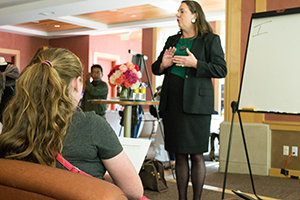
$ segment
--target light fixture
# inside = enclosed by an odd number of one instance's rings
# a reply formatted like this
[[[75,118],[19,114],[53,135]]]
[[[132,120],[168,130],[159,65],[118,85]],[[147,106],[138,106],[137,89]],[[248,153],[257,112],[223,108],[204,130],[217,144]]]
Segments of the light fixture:
[[[49,12],[51,13],[45,12],[41,12],[43,13],[39,13],[39,15],[47,16],[52,15],[56,14],[54,13],[56,12]]]
[[[131,32],[122,32],[124,33],[120,33],[121,39],[121,41],[129,40]]]
[[[59,28],[60,26],[61,25],[56,25],[53,27]]]

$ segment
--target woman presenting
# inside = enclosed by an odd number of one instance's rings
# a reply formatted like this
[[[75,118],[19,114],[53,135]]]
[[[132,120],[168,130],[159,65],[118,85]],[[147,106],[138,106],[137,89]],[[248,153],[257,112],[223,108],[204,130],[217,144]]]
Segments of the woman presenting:
[[[179,199],[183,200],[187,199],[187,187],[189,180],[189,166],[188,161],[189,155],[191,162],[191,178],[193,189],[194,200],[200,200],[206,172],[203,155],[208,149],[208,143],[210,132],[210,126],[211,116],[214,112],[214,92],[211,78],[222,78],[226,76],[227,72],[226,64],[219,36],[214,34],[212,29],[206,20],[201,6],[195,1],[182,1],[176,16],[180,30],[178,34],[169,37],[166,42],[163,50],[156,61],[152,65],[152,70],[155,75],[165,75],[162,87],[159,109],[163,114],[163,120],[165,136],[165,149],[170,152],[174,152],[176,156],[176,164],[175,169]]]

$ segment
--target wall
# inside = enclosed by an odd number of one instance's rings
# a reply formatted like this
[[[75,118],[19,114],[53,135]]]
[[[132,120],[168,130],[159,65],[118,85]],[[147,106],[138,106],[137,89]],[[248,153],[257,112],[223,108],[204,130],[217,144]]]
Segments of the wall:
[[[287,160],[287,156],[284,156],[282,150],[283,152],[283,145],[289,145],[289,151],[291,151],[292,146],[298,146],[299,149],[300,139],[299,135],[300,135],[299,131],[291,131],[277,130],[273,130],[272,133],[272,146],[278,146],[278,148],[272,148],[272,150],[271,154],[277,156],[272,156],[272,159],[271,164],[272,168],[277,168],[279,169],[284,168],[285,162]],[[299,170],[300,163],[299,156],[299,151],[298,153],[298,157],[293,156],[289,158],[287,168],[290,169],[295,170]]]
[[[119,55],[120,57],[120,63],[116,63],[118,64],[126,62],[131,61],[132,57],[132,55],[128,53],[129,48],[130,49],[134,51],[134,52],[141,53],[141,41],[131,40],[127,40],[121,41],[121,38],[116,36],[106,35],[101,35],[97,36],[90,36],[89,49],[89,65],[91,66],[93,63],[93,53],[95,52],[99,52],[108,54]]]
[[[89,44],[89,66],[91,66],[97,63],[94,63],[94,54],[95,52],[105,54],[109,55],[108,56],[107,60],[105,57],[100,60],[98,58],[99,65],[100,63],[103,68],[103,75],[102,80],[108,83],[108,78],[107,76],[110,71],[110,70],[115,64],[119,64],[127,62],[132,60],[132,56],[128,51],[129,49],[135,51],[133,52],[141,53],[141,41],[133,40],[121,40],[121,37],[109,35],[100,35],[98,36],[88,36],[90,37]],[[115,91],[115,87],[109,86],[109,89],[108,98],[115,96],[116,92]],[[119,57],[119,63],[111,61],[111,57]],[[86,72],[90,70],[89,68]],[[113,106],[112,109],[114,108]]]
[[[269,126],[265,124],[257,123],[244,123],[243,128],[244,134],[247,145],[247,149],[251,166],[252,174],[257,175],[269,175],[269,171],[271,160],[271,133]],[[244,147],[240,125],[239,123],[234,123],[232,130],[232,136],[230,152],[230,157],[228,167],[228,173],[237,173],[248,174],[249,172]],[[228,147],[228,143],[231,129],[231,122],[222,122],[220,126],[220,143],[219,166],[219,172],[225,172]]]
[[[241,64],[240,62],[241,70],[241,74],[242,76],[244,60],[246,51],[248,36],[249,29],[251,20],[251,16],[255,11],[255,0],[246,0],[248,1],[243,1],[241,10],[242,14],[241,19],[241,57]]]
[[[17,34],[2,32],[0,32],[0,48],[11,49],[20,51],[20,66],[17,66],[21,69],[19,70],[22,71],[30,61],[34,54],[35,54],[36,50],[42,46],[46,46],[49,44],[47,39],[45,39],[34,37],[21,35]]]
[[[155,92],[154,81],[155,80],[153,75],[152,72],[152,64],[156,59],[154,55],[155,55],[155,50],[154,41],[156,42],[155,36],[156,38],[156,33],[157,29],[153,28],[149,28],[147,29],[143,29],[142,35],[143,33],[143,38],[147,38],[142,40],[142,54],[147,56],[149,58],[145,61],[149,77],[151,83],[152,91]],[[151,91],[148,87],[146,90],[146,100],[152,100],[152,96]],[[142,76],[142,81],[144,82],[148,82],[147,74],[146,73],[146,69],[145,69]],[[144,109],[149,109],[149,106],[143,106]]]
[[[69,50],[79,57],[79,58],[81,61],[84,69],[84,73],[85,73],[87,68],[89,65],[89,36],[76,36],[74,37],[69,37],[54,39],[50,39],[49,41],[49,45],[52,47],[56,47],[65,48]]]
[[[11,49],[20,51],[20,70],[23,70],[30,61],[38,48],[42,46],[60,47],[68,49],[76,54],[81,60],[84,66],[88,66],[88,40],[89,40],[88,36],[71,37],[55,39],[49,39],[51,40],[41,38],[22,35],[4,32],[0,32],[0,48]]]
[[[125,63],[123,62],[131,61],[132,55],[128,53],[129,48],[130,49],[136,52],[141,52],[141,41],[131,40],[121,41],[120,37],[112,36],[108,35],[94,36],[81,36],[69,37],[54,39],[44,39],[16,34],[8,33],[4,32],[0,32],[0,49],[9,49],[18,50],[20,53],[20,70],[21,72],[30,61],[38,48],[42,46],[47,46],[64,48],[68,49],[77,55],[81,61],[83,66],[84,82],[85,80],[85,74],[89,72],[90,67],[93,63],[94,56],[94,52],[99,52],[109,54],[116,55],[120,57],[119,63],[115,64]],[[110,65],[109,69],[104,69],[103,80],[108,82],[107,76],[110,70],[111,66]],[[6,61],[11,61],[13,55],[0,53],[0,56],[5,57]],[[113,88],[110,87],[108,97],[112,96],[112,92]]]
[[[132,55],[128,53],[128,49],[131,49],[136,52],[141,52],[141,42],[133,40],[121,41],[119,37],[111,36],[107,35],[99,36],[84,36],[68,37],[56,39],[46,39],[28,36],[4,32],[0,32],[0,48],[19,50],[21,53],[21,64],[20,68],[21,70],[27,65],[38,48],[42,46],[60,47],[68,49],[74,53],[80,58],[83,65],[85,69],[91,66],[93,62],[93,51],[109,53],[120,55],[120,62],[124,62],[131,61]]]

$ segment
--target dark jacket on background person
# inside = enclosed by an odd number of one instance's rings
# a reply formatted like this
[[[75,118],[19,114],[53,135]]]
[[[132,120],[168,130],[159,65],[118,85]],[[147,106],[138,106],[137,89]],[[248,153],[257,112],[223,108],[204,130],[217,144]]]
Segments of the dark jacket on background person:
[[[100,80],[93,84],[88,80],[85,81],[86,85],[83,97],[81,103],[81,109],[86,112],[87,111],[94,111],[99,115],[104,115],[106,110],[106,104],[94,104],[90,101],[88,100],[95,99],[107,99],[108,91],[108,87],[107,83],[106,83],[101,80]]]
[[[183,111],[187,113],[196,114],[214,114],[214,90],[211,78],[222,78],[226,76],[227,72],[226,63],[224,60],[224,56],[219,36],[213,33],[209,33],[202,36],[196,37],[190,50],[194,55],[197,60],[197,69],[190,67],[186,67],[186,72],[184,81],[183,102]],[[163,49],[158,58],[152,65],[152,70],[155,75],[159,75],[164,74],[165,76],[162,87],[160,101],[159,110],[163,112],[166,108],[168,89],[169,76],[171,73],[171,67],[166,68],[162,73],[159,73],[160,66],[163,56],[165,50],[172,46],[175,46],[181,35],[177,34],[168,38]]]
[[[7,63],[7,65],[0,65],[0,123],[2,120],[2,115],[4,110],[6,106],[14,95],[15,83],[16,79],[20,76],[18,67],[11,63]]]

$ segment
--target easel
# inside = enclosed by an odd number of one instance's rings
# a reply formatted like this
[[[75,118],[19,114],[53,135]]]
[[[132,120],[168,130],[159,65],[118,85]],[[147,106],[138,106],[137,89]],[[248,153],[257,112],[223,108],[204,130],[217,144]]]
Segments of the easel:
[[[300,73],[298,65],[299,61],[298,56],[298,51],[300,43],[298,36],[300,32],[299,26],[293,26],[300,20],[300,7],[294,8],[276,10],[257,13],[252,14],[249,30],[247,47],[245,56],[243,72],[238,103],[234,102],[231,103],[232,111],[232,121],[229,139],[223,188],[222,199],[224,198],[224,193],[230,150],[230,146],[235,112],[238,113],[240,124],[252,185],[253,192],[258,199],[261,199],[256,195],[252,175],[243,128],[241,120],[240,112],[267,113],[277,114],[300,115],[299,95],[298,88],[289,88],[300,85],[298,74]],[[254,199],[239,192],[233,191],[238,195],[246,199]],[[281,48],[274,48],[272,45],[276,41],[281,41],[275,44]],[[295,51],[295,55],[290,53]]]
[[[233,128],[234,122],[235,113],[237,112],[238,114],[240,125],[242,136],[245,151],[248,167],[249,173],[251,181],[253,192],[256,197],[260,200],[261,198],[258,197],[255,191],[255,189],[250,162],[248,154],[248,152],[245,137],[240,114],[241,110],[238,110],[237,102],[233,101],[231,104],[232,112],[232,120],[231,124],[230,133],[229,137],[227,154],[225,170],[223,186],[222,195],[222,200],[224,199],[224,196],[226,184],[227,175],[228,167],[230,152],[231,143],[232,135]],[[251,200],[255,200],[255,199],[246,195],[239,191],[233,191],[234,193],[244,199]]]
[[[153,101],[155,99],[154,94],[152,88],[152,86],[148,71],[147,66],[145,60],[149,59],[148,58],[147,56],[140,54],[136,53],[129,49],[128,52],[133,55],[137,56],[139,58],[136,64],[140,67],[140,68],[141,72],[143,72],[143,68],[145,68],[145,70],[148,82],[148,86],[149,86],[152,98]],[[159,126],[163,139],[165,138],[164,135],[163,129],[161,124],[161,120],[159,115],[158,108],[159,107],[155,106],[154,105],[157,116],[157,119]],[[169,162],[169,163],[171,167],[171,162],[169,152],[168,154]],[[175,179],[175,175],[172,168],[172,174],[174,179]],[[153,133],[152,131],[148,139],[150,139]],[[139,66],[143,66],[141,67]]]

